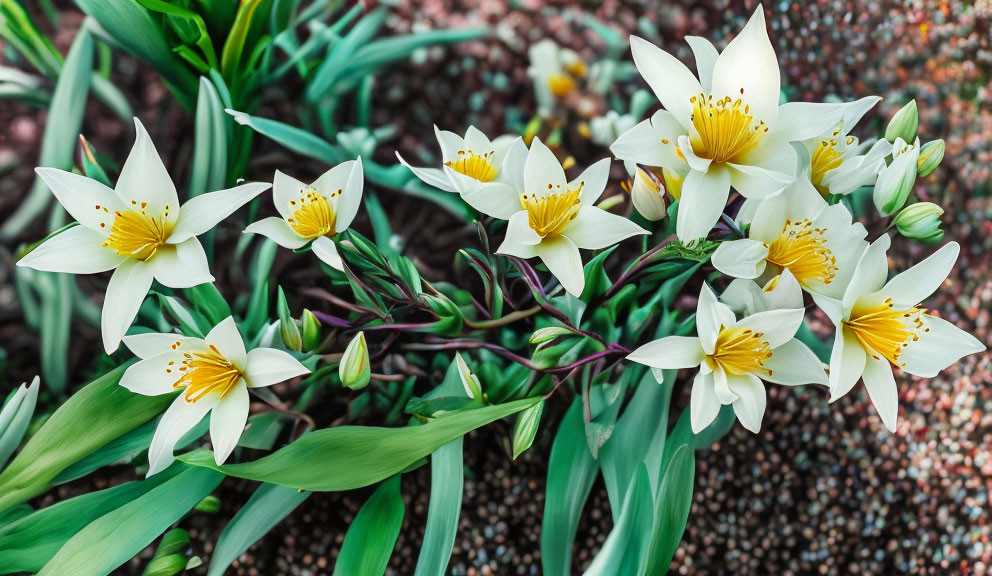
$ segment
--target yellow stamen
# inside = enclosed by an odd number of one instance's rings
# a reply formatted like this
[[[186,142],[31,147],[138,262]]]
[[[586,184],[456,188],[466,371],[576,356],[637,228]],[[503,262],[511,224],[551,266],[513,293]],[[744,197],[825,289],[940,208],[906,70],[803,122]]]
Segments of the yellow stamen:
[[[180,374],[179,378],[173,383],[173,388],[178,389],[185,388],[184,399],[188,402],[193,403],[211,393],[218,392],[222,399],[242,376],[240,370],[225,358],[214,345],[210,345],[208,351],[188,353],[184,353],[183,359],[178,367],[173,368],[174,364],[170,362],[166,372],[170,374],[174,371]],[[177,348],[179,341],[172,348]]]
[[[691,137],[691,144],[694,152],[700,157],[710,159],[716,163],[735,162],[758,145],[769,129],[763,121],[755,122],[754,116],[750,114],[750,108],[740,98],[733,100],[729,97],[714,101],[712,95],[701,94],[690,98],[693,108],[691,120],[695,129]]]
[[[469,150],[467,151],[458,151],[458,160],[445,162],[446,165],[459,173],[482,182],[489,182],[496,178],[498,171],[493,166],[492,162],[495,151],[490,151],[480,155]]]
[[[312,188],[301,190],[300,200],[293,200],[288,203],[294,211],[293,216],[287,220],[294,230],[305,238],[310,239],[326,236],[333,236],[336,232],[336,214],[327,198]],[[341,195],[340,189],[332,193],[332,197]]]
[[[715,344],[713,353],[706,358],[710,367],[714,369],[718,366],[722,367],[729,374],[741,375],[749,373],[760,374],[770,376],[772,371],[764,367],[764,362],[773,356],[769,343],[763,339],[763,334],[744,327],[721,328]]]
[[[575,89],[577,85],[575,80],[572,76],[563,74],[556,74],[549,77],[547,81],[551,93],[556,97],[560,98],[568,95]]]
[[[150,216],[144,211],[148,204],[143,202],[139,205],[135,200],[131,202],[135,206],[135,210],[115,211],[110,233],[102,245],[115,250],[117,254],[143,261],[150,259],[161,246],[165,245],[171,231],[168,221],[169,206],[165,206],[163,214],[157,217]],[[108,212],[107,208],[97,205],[95,209]],[[101,227],[105,227],[105,223],[101,223]]]
[[[921,329],[925,332],[930,330],[923,327],[923,317],[927,310],[920,308],[894,309],[891,298],[887,298],[882,304],[872,307],[853,307],[849,320],[842,321],[843,326],[849,329],[873,358],[878,359],[880,355],[896,366],[904,366],[905,362],[900,362],[900,356],[903,349],[913,342],[918,340]]]
[[[583,61],[575,60],[564,65],[564,69],[572,76],[576,78],[583,78],[587,73],[587,68]]]
[[[528,221],[531,228],[542,238],[558,235],[578,214],[581,204],[579,196],[584,184],[574,190],[560,191],[554,191],[552,185],[548,184],[549,192],[543,195],[525,194],[520,199],[522,207],[528,212]]]
[[[831,251],[823,246],[826,241],[824,228],[814,228],[810,220],[795,221],[786,220],[781,236],[768,245],[767,261],[781,268],[788,268],[801,285],[808,287],[811,282],[830,284],[837,272],[836,260]]]
[[[816,150],[813,152],[811,160],[811,174],[810,178],[812,183],[819,193],[824,197],[829,194],[829,187],[822,184],[823,179],[827,172],[841,166],[843,162],[843,158],[841,154],[836,148],[838,143],[836,139],[832,138],[829,140],[822,140]]]

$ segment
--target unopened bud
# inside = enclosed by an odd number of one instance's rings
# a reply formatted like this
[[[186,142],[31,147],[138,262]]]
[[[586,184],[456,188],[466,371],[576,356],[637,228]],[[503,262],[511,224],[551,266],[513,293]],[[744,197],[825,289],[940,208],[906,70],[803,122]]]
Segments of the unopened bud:
[[[892,163],[882,170],[877,179],[873,194],[874,204],[881,214],[886,216],[894,213],[904,206],[914,187],[917,175],[917,163],[920,152],[919,145],[909,145],[901,139],[897,139],[894,145]]]
[[[158,557],[185,553],[190,543],[190,538],[188,532],[183,529],[176,528],[163,535],[162,539],[155,553],[154,557]]]
[[[302,337],[298,325],[291,315],[285,295],[281,287],[279,287],[277,298],[277,309],[280,322],[280,332],[284,343],[289,350],[300,351],[302,348]]]
[[[941,163],[945,152],[945,143],[943,139],[928,142],[922,146],[918,160],[917,166],[918,168],[917,172],[919,177],[925,177],[931,174]]]
[[[538,431],[545,401],[541,401],[520,413],[517,417],[513,430],[512,443],[513,460],[514,460],[531,446]]]
[[[665,189],[661,180],[653,173],[637,166],[630,188],[631,200],[637,212],[647,219],[653,221],[661,220],[667,216],[665,194]]]
[[[460,353],[456,353],[455,359],[459,376],[467,395],[471,399],[478,399],[482,397],[481,384],[477,376],[473,374],[464,360]]]
[[[560,336],[563,336],[573,334],[572,330],[558,326],[553,326],[537,329],[532,335],[529,340],[529,344],[538,344],[549,341]]]
[[[202,500],[193,508],[197,511],[210,514],[215,514],[219,512],[221,508],[221,501],[215,496],[209,495]]]
[[[894,223],[900,234],[908,238],[912,238],[931,243],[938,243],[943,237],[944,233],[941,229],[940,217],[944,212],[940,206],[930,202],[920,202],[903,209],[895,218]]]
[[[301,332],[303,349],[310,351],[315,349],[320,345],[321,339],[321,324],[314,314],[309,309],[304,309],[301,320],[302,328]]]
[[[356,390],[364,388],[369,382],[371,377],[370,360],[366,340],[363,332],[359,332],[348,345],[345,350],[339,366],[339,376],[343,385],[348,388]]]
[[[901,139],[906,142],[912,142],[916,137],[919,122],[917,105],[915,99],[909,102],[894,115],[886,129],[885,136],[886,140],[895,144],[897,139]]]
[[[173,555],[164,556],[152,559],[148,564],[141,576],[172,576],[183,572],[186,568],[188,561],[185,556],[178,554],[171,554]]]

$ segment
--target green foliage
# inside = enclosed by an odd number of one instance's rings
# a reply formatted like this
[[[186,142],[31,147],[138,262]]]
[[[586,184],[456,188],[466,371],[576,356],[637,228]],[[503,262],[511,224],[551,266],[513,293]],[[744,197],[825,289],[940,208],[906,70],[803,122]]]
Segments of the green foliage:
[[[360,510],[347,532],[334,568],[333,575],[348,576],[380,576],[384,574],[391,554],[399,534],[404,514],[404,506],[400,491],[400,476],[398,473],[382,483]]]

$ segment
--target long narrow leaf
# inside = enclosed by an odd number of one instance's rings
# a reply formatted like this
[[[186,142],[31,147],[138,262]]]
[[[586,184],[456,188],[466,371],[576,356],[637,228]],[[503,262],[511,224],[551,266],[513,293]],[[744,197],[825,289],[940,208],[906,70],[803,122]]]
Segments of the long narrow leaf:
[[[380,576],[384,574],[400,531],[405,510],[400,491],[400,475],[398,474],[382,483],[360,510],[347,531],[333,572],[334,576]]]

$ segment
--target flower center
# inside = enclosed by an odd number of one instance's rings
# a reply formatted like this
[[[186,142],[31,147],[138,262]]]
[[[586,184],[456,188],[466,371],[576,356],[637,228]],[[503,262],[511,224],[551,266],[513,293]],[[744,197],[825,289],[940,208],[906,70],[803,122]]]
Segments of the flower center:
[[[695,129],[691,139],[692,150],[700,157],[711,159],[714,163],[733,162],[756,147],[769,129],[763,121],[756,122],[748,107],[740,98],[733,100],[728,96],[714,102],[712,95],[701,94],[690,98],[693,108],[690,119]]]
[[[150,216],[144,211],[148,204],[143,202],[138,206],[136,201],[131,201],[135,206],[136,210],[115,211],[110,233],[102,245],[113,249],[117,254],[126,256],[143,261],[149,260],[161,246],[165,245],[171,231],[168,224],[169,206],[165,206],[164,211],[161,216],[155,217]],[[108,212],[108,208],[97,205],[95,209]],[[105,227],[107,223],[100,223],[101,228]]]
[[[481,155],[470,150],[466,151],[458,151],[458,160],[445,162],[445,165],[459,173],[482,182],[489,182],[496,178],[498,171],[492,166],[492,161],[495,151],[490,151]]]
[[[566,96],[574,90],[577,84],[575,80],[571,75],[565,74],[554,74],[547,79],[548,86],[552,94],[556,97],[560,98]]]
[[[911,343],[919,339],[919,330],[924,330],[922,316],[926,314],[926,310],[916,307],[903,310],[894,309],[890,297],[876,307],[858,309],[857,305],[852,311],[850,319],[842,322],[855,336],[864,348],[870,352],[876,360],[880,355],[896,366],[904,365],[899,360],[902,350]]]
[[[838,129],[830,140],[821,140],[819,145],[813,153],[811,159],[811,182],[820,194],[824,197],[829,194],[829,187],[822,184],[824,178],[826,173],[841,166],[843,162],[843,157],[841,152],[836,149],[838,144],[836,137],[839,133]],[[854,137],[849,137],[847,142],[850,146],[854,141]]]
[[[327,198],[312,188],[301,190],[300,199],[288,202],[294,210],[293,216],[287,219],[292,228],[304,238],[311,239],[323,236],[331,236],[335,235],[336,214]],[[332,198],[342,194],[339,189],[332,193]]]
[[[581,207],[580,196],[584,183],[574,190],[551,192],[543,195],[525,194],[520,197],[521,206],[528,212],[529,226],[542,238],[558,235],[578,214]],[[548,184],[550,191],[553,185]]]
[[[764,374],[770,376],[772,371],[764,367],[764,361],[768,360],[772,355],[769,343],[763,339],[763,333],[755,332],[749,328],[737,327],[727,328],[721,327],[715,344],[713,353],[706,358],[710,367],[715,369],[717,365],[723,368],[725,372],[738,375],[749,373]]]
[[[173,383],[173,388],[178,389],[185,388],[184,399],[188,402],[193,403],[213,392],[219,392],[221,399],[232,388],[242,375],[241,371],[224,357],[214,345],[209,345],[209,350],[204,352],[183,353],[183,359],[177,368],[173,360],[168,363],[167,373],[179,372],[179,378]],[[176,348],[181,344],[177,342],[172,348]]]
[[[829,249],[824,246],[826,228],[814,228],[810,220],[806,219],[795,222],[786,219],[782,234],[774,241],[768,245],[767,261],[781,268],[788,268],[801,285],[808,287],[809,282],[819,282],[827,285],[832,281],[837,271],[836,260]]]

